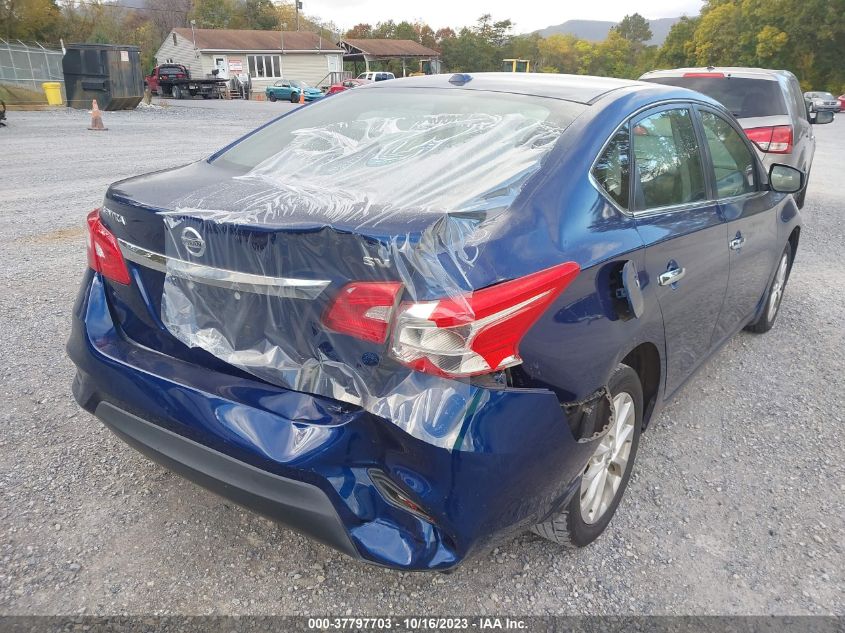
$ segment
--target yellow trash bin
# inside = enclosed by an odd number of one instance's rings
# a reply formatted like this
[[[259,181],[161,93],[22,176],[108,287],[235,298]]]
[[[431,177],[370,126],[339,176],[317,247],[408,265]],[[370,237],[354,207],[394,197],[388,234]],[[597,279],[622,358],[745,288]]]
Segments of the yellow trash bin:
[[[62,105],[63,102],[61,92],[61,84],[58,82],[46,82],[41,84],[49,105]]]

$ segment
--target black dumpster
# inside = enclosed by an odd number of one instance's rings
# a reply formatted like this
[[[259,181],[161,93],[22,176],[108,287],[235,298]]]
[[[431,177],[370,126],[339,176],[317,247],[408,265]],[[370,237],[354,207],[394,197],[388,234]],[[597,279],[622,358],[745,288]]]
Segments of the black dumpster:
[[[134,109],[142,99],[144,87],[139,48],[135,46],[92,44],[71,44],[66,46],[66,52],[62,61],[68,107],[83,109],[91,109],[92,100],[97,99],[100,110],[119,110]]]

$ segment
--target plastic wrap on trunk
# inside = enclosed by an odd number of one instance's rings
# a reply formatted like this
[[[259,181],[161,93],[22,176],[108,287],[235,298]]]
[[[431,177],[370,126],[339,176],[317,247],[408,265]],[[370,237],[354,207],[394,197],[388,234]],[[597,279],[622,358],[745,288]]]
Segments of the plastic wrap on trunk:
[[[392,321],[384,341],[368,341],[331,330],[323,321],[331,303],[347,284],[357,281],[402,283],[395,304],[451,298],[463,303],[474,289],[469,275],[487,241],[504,229],[511,205],[562,132],[562,125],[534,112],[450,112],[447,106],[444,113],[356,119],[294,129],[280,136],[279,148],[250,167],[174,201],[171,212],[164,213],[166,270],[162,302],[162,320],[168,330],[186,345],[203,349],[230,364],[273,384],[354,404],[390,421],[415,437],[445,449],[461,449],[462,427],[474,409],[484,404],[487,392],[466,378],[457,379],[411,370],[391,355]]]

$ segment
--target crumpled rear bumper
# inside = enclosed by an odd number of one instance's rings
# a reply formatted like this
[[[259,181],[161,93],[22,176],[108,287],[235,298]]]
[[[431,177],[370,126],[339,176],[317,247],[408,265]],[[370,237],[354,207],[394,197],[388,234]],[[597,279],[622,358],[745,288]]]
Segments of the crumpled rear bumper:
[[[409,570],[449,569],[477,550],[544,519],[569,497],[593,448],[593,442],[576,440],[554,393],[538,389],[477,389],[479,406],[468,411],[462,429],[462,450],[446,450],[413,437],[390,422],[351,405],[270,385],[235,371],[226,374],[159,353],[129,341],[113,322],[101,277],[89,271],[76,304],[68,352],[78,369],[73,391],[77,401],[130,444],[175,471],[220,494],[369,563]],[[414,512],[390,499],[375,482],[386,479],[421,511]]]

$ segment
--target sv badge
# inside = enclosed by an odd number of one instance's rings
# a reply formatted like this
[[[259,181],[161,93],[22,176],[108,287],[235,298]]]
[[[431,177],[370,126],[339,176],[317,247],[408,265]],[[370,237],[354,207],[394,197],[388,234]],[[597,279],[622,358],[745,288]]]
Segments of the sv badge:
[[[390,262],[389,258],[384,258],[384,259],[373,256],[364,256],[363,261],[364,265],[372,267],[385,268],[390,268]]]

